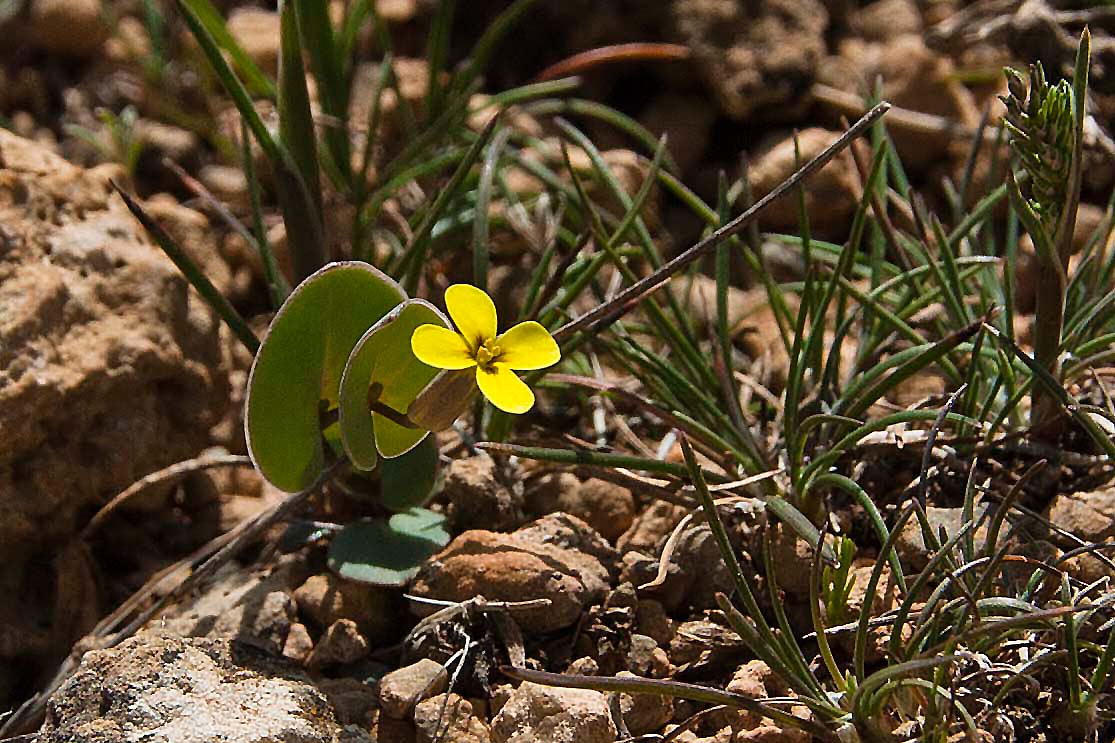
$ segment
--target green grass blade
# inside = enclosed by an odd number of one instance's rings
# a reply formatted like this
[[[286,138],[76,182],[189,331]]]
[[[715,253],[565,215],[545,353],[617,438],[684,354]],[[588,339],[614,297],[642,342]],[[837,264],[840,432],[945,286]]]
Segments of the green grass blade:
[[[189,7],[191,15],[218,47],[228,53],[236,67],[245,78],[248,88],[252,93],[273,100],[277,97],[277,92],[274,84],[239,44],[229,31],[225,22],[220,13],[209,0],[178,0],[180,7],[184,4]]]

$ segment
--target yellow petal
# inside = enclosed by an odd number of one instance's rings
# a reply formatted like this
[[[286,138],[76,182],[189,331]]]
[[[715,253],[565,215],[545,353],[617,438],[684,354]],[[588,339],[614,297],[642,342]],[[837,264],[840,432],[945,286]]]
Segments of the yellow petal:
[[[499,362],[515,370],[535,370],[550,366],[560,361],[560,351],[556,342],[542,325],[533,321],[527,321],[514,326],[498,337],[497,344],[500,349]]]
[[[417,327],[411,337],[411,347],[414,354],[420,361],[432,367],[444,369],[464,369],[476,365],[473,355],[465,341],[460,335],[446,328],[431,324],[427,324]]]
[[[476,378],[481,392],[498,408],[509,413],[519,414],[527,412],[534,405],[535,397],[531,389],[505,365],[500,363],[494,363],[485,367],[477,367]]]
[[[487,294],[477,287],[466,284],[454,284],[445,291],[445,300],[448,311],[457,329],[464,338],[473,352],[484,342],[495,337],[497,330],[497,318],[495,305]]]

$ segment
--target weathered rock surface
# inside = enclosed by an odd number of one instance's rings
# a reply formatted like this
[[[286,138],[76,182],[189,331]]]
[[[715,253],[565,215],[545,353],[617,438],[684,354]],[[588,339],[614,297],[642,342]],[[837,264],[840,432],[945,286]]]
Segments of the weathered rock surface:
[[[490,600],[517,601],[544,598],[551,600],[550,606],[514,612],[514,617],[526,631],[543,633],[562,629],[573,624],[586,606],[602,597],[609,586],[609,572],[599,559],[578,549],[543,541],[546,531],[535,531],[529,526],[511,535],[475,530],[461,534],[423,566],[410,588],[413,595],[450,601],[465,601],[481,595]],[[570,521],[580,521],[561,513]],[[587,532],[594,533],[580,522]]]
[[[418,743],[490,743],[490,731],[488,725],[474,713],[473,703],[451,692],[447,698],[443,693],[418,703],[414,716]]]
[[[614,743],[616,729],[611,717],[606,696],[598,691],[547,687],[527,682],[519,686],[492,720],[491,743],[534,743],[539,740],[551,743]]]
[[[46,721],[38,740],[42,743],[122,743],[141,740],[151,743],[264,743],[274,741],[289,743],[335,743],[340,740],[370,740],[340,728],[324,695],[311,685],[307,678],[288,664],[250,646],[224,640],[186,639],[145,635],[130,639],[116,648],[87,653],[78,670],[49,701]]]
[[[737,0],[675,0],[672,5],[675,29],[682,42],[691,48],[695,62],[726,113],[735,119],[746,119],[758,110],[775,110],[798,99],[812,81],[826,48],[824,34],[828,24],[828,13],[817,0],[772,0],[759,4],[758,14]]]
[[[609,541],[613,541],[623,534],[632,524],[635,514],[635,502],[630,490],[619,485],[595,478],[582,481],[572,474],[563,472],[545,474],[529,485],[526,493],[527,507],[532,514],[538,516],[560,511],[580,518]]]
[[[209,429],[225,411],[229,396],[219,321],[165,256],[149,242],[107,182],[119,173],[115,165],[82,170],[35,144],[0,129],[0,441],[0,589],[23,609],[5,629],[8,638],[31,631],[38,624],[51,624],[54,598],[41,568],[25,572],[26,561],[35,554],[55,556],[82,524],[78,518],[145,474],[195,454],[205,446]],[[0,665],[15,655],[35,656],[28,637],[0,643]],[[62,651],[88,627],[75,626],[53,639],[53,647]],[[185,245],[186,251],[211,252],[210,245]],[[94,593],[79,600],[97,610]]]
[[[447,467],[442,495],[449,501],[449,517],[456,529],[463,530],[482,528],[497,531],[514,529],[524,521],[522,483],[518,477],[501,478],[495,461],[486,453],[482,452],[474,456],[455,460]]]
[[[395,670],[382,677],[379,684],[379,703],[383,713],[392,718],[401,719],[407,717],[419,701],[444,691],[448,682],[448,672],[443,665],[430,659],[423,659],[415,663]]]
[[[320,628],[325,629],[341,619],[351,619],[370,642],[379,642],[398,630],[397,622],[401,606],[396,593],[389,590],[342,580],[329,572],[310,577],[294,593],[294,598],[303,616],[313,621]]]

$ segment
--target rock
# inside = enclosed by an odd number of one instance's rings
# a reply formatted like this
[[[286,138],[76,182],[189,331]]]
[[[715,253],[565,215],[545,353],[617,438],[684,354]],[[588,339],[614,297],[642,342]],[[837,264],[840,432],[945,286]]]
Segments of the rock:
[[[316,680],[316,687],[326,696],[333,708],[338,722],[343,725],[356,725],[366,728],[370,727],[375,717],[378,706],[378,696],[373,686],[350,677],[343,677],[334,679],[324,678]]]
[[[231,271],[219,251],[214,249],[212,242],[212,228],[206,216],[200,212],[180,204],[172,195],[163,193],[154,195],[145,201],[143,205],[148,214],[153,218],[184,248],[210,281],[223,293],[228,290],[231,280]]]
[[[666,653],[653,638],[646,635],[635,633],[630,636],[630,646],[627,656],[627,666],[630,671],[640,676],[652,678],[666,678],[672,669]]]
[[[859,180],[854,163],[847,153],[833,159],[811,177],[805,195],[806,208],[812,228],[824,231],[829,231],[843,226],[855,210],[859,198],[858,187]],[[749,171],[750,182],[756,199],[763,197],[797,170],[794,138],[790,136],[780,140],[758,156]],[[798,229],[798,199],[782,199],[772,204],[763,214],[763,224],[771,229]],[[798,144],[801,164],[817,155],[839,136],[837,132],[811,126],[798,133]]]
[[[190,167],[196,157],[200,142],[198,137],[194,132],[171,125],[148,119],[140,119],[135,128],[135,135],[155,161],[155,165],[160,169],[164,167],[161,162],[162,158],[167,158],[183,167]]]
[[[443,495],[449,502],[448,514],[455,530],[463,530],[483,528],[495,531],[510,530],[520,525],[524,521],[522,487],[517,478],[502,479],[497,469],[497,464],[487,453],[481,452],[475,456],[453,460],[446,470]],[[513,487],[506,482],[516,482]]]
[[[0,513],[0,590],[13,597],[28,591],[12,631],[36,622],[51,627],[55,597],[43,569],[100,505],[144,475],[194,455],[206,445],[209,428],[224,415],[229,394],[220,323],[167,258],[148,241],[106,181],[120,174],[114,165],[84,171],[41,147],[0,129],[0,353]],[[52,646],[63,655],[88,626],[67,637],[58,624]],[[38,653],[26,648],[21,665],[33,664]],[[26,561],[38,553],[44,562],[25,572]],[[9,648],[0,647],[0,665],[10,662]],[[207,243],[194,244],[186,250],[212,249]],[[90,610],[97,611],[95,594],[90,596]]]
[[[228,639],[253,644],[271,653],[280,654],[285,646],[295,614],[294,602],[285,590],[287,571],[280,569],[265,573],[246,572],[230,565],[215,576],[199,597],[177,607],[148,631],[161,635],[173,635],[181,637],[207,637],[213,639]]]
[[[413,664],[388,673],[379,682],[379,702],[384,714],[393,718],[400,719],[408,717],[411,712],[419,701],[444,692],[448,683],[448,673],[445,667],[435,661],[425,658]]]
[[[624,693],[620,695],[620,708],[623,720],[630,733],[635,736],[639,736],[660,731],[664,725],[672,719],[674,712],[674,706],[672,698],[665,696],[646,694],[631,695]],[[627,672],[619,672],[616,677],[632,677],[635,675]]]
[[[379,714],[375,723],[372,728],[372,739],[378,743],[416,743],[416,732],[412,721],[392,718],[385,715]]]
[[[337,743],[342,733],[324,696],[300,673],[285,662],[247,646],[225,640],[187,639],[143,635],[127,640],[115,649],[88,651],[74,675],[48,700],[46,719],[38,740],[42,743],[119,743],[141,740],[153,743],[207,743],[218,740],[230,743],[263,743],[280,740],[295,743]]]
[[[220,201],[234,208],[242,208],[250,205],[250,198],[247,180],[242,168],[215,164],[207,164],[201,168],[198,174],[198,180]]]
[[[672,10],[675,29],[682,42],[691,49],[693,58],[707,85],[712,88],[724,112],[733,119],[746,120],[756,111],[785,109],[787,104],[797,103],[812,82],[818,65],[826,51],[825,33],[829,15],[817,0],[769,0],[757,5],[757,12],[734,0],[673,0]]]
[[[763,724],[752,729],[737,732],[732,743],[809,743],[812,739],[810,735],[798,729],[789,727],[782,727],[775,724]]]
[[[360,633],[355,622],[350,619],[339,619],[330,625],[314,647],[308,659],[307,665],[314,669],[336,665],[345,665],[357,662],[367,656],[370,649],[367,641]]]
[[[926,567],[932,556],[926,546],[920,523],[917,518],[911,518],[905,525],[896,542],[895,547],[905,570],[918,572]],[[962,508],[943,508],[930,506],[925,509],[931,532],[940,539],[940,532],[943,528],[947,536],[946,540],[957,534],[964,521]],[[977,524],[981,524],[976,530],[974,542],[977,551],[981,550],[987,535],[987,518],[981,519],[981,513],[989,507],[985,504],[976,507],[975,517]]]
[[[71,57],[90,58],[96,55],[109,34],[105,21],[105,14],[101,0],[32,0],[28,14],[29,36],[39,47],[48,52]]]
[[[674,636],[673,622],[667,614],[663,605],[659,601],[651,599],[639,599],[636,608],[636,631],[653,639],[658,645],[667,646]]]
[[[668,650],[669,660],[675,667],[696,661],[705,653],[725,648],[735,648],[742,647],[742,641],[735,632],[719,624],[701,619],[680,623]]]
[[[613,575],[618,561],[618,554],[602,536],[581,519],[566,513],[552,513],[520,528],[516,533],[519,538],[556,546],[561,548],[585,553],[596,559]]]
[[[490,743],[490,731],[488,725],[474,713],[472,703],[456,694],[450,693],[447,699],[445,694],[439,694],[421,702],[416,706],[414,716],[417,743]]]
[[[301,665],[306,663],[314,647],[312,639],[305,625],[296,622],[291,625],[282,650],[282,655],[292,661]]]
[[[657,553],[657,549],[687,513],[687,509],[658,499],[639,514],[631,526],[617,541],[617,548],[621,554],[634,550],[646,553]]]
[[[244,6],[235,8],[227,19],[227,30],[255,63],[265,72],[273,76],[277,75],[280,40],[280,18],[278,13],[262,9]]]
[[[401,606],[397,595],[389,590],[342,580],[330,573],[311,576],[294,593],[294,598],[302,614],[324,629],[340,619],[351,619],[365,638],[373,644],[388,638],[399,631],[398,618]]]
[[[548,473],[528,484],[525,495],[526,506],[532,515],[541,516],[558,511],[567,513],[582,519],[608,541],[614,541],[630,527],[635,515],[635,504],[633,496],[627,488],[596,478],[591,478],[583,482],[570,473]]]
[[[609,587],[610,575],[598,559],[584,552],[542,541],[528,528],[511,535],[477,530],[464,532],[424,565],[414,580],[409,592],[417,596],[459,602],[481,595],[490,600],[519,601],[541,598],[550,598],[550,606],[514,612],[513,616],[525,631],[537,633],[552,632],[572,625],[590,603],[601,599]],[[418,605],[414,609],[429,611],[430,607]]]
[[[1047,516],[1051,523],[1070,532],[1086,543],[1101,543],[1109,541],[1115,536],[1115,488],[1109,487],[1096,490],[1056,495],[1049,506]],[[1084,553],[1068,559],[1064,566],[1075,577],[1088,583],[1113,572],[1107,563],[1099,559],[1094,554]],[[1075,548],[1078,544],[1065,540],[1057,539],[1065,549]],[[1112,557],[1109,551],[1105,556]]]
[[[839,43],[839,55],[822,64],[820,76],[822,82],[857,95],[874,85],[879,76],[883,81],[885,98],[896,106],[943,117],[973,131],[979,123],[980,115],[973,94],[958,80],[955,67],[949,58],[928,48],[920,33],[890,34],[884,43],[871,43],[858,38],[848,38]],[[962,163],[969,147],[966,138],[954,152],[952,138],[896,126],[891,132],[905,167],[924,167],[933,164],[943,157],[957,157]]]
[[[517,688],[492,721],[491,743],[534,743],[539,740],[551,743],[613,743],[617,732],[611,717],[606,696],[598,691],[549,687],[526,682]]]
[[[859,9],[853,16],[852,28],[863,40],[884,42],[904,34],[921,34],[923,29],[921,14],[915,0],[878,0]]]

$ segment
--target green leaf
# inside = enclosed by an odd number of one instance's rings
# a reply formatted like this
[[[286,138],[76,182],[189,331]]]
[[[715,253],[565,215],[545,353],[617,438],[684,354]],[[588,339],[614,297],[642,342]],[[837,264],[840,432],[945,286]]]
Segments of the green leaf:
[[[349,355],[364,332],[407,297],[395,281],[368,264],[357,262],[332,263],[307,278],[291,294],[270,325],[269,332],[255,358],[249,379],[245,409],[245,427],[249,452],[257,468],[275,486],[290,493],[312,485],[325,463],[320,418],[321,401],[330,409],[338,403],[340,380]]]
[[[370,391],[374,384],[378,386],[373,400],[404,414],[419,393],[439,371],[419,361],[411,350],[410,339],[417,327],[424,324],[434,324],[449,328],[448,319],[432,305],[422,300],[408,300],[380,320],[359,339],[348,358],[341,380],[339,396],[339,423],[344,448],[353,464],[359,469],[370,470],[376,466],[379,455],[389,458],[403,455],[417,445],[428,433],[426,429],[406,427],[370,410],[369,403],[373,397]]]
[[[404,585],[416,572],[425,560],[449,541],[449,535],[444,527],[445,517],[428,510],[418,508],[392,516],[388,521],[364,519],[348,524],[331,542],[328,554],[328,567],[343,578],[357,582],[379,586],[396,587]]]
[[[381,479],[381,501],[384,506],[396,511],[406,511],[422,505],[428,500],[434,489],[438,473],[439,454],[436,438],[428,435],[416,446],[401,456],[383,460],[380,465]]]

